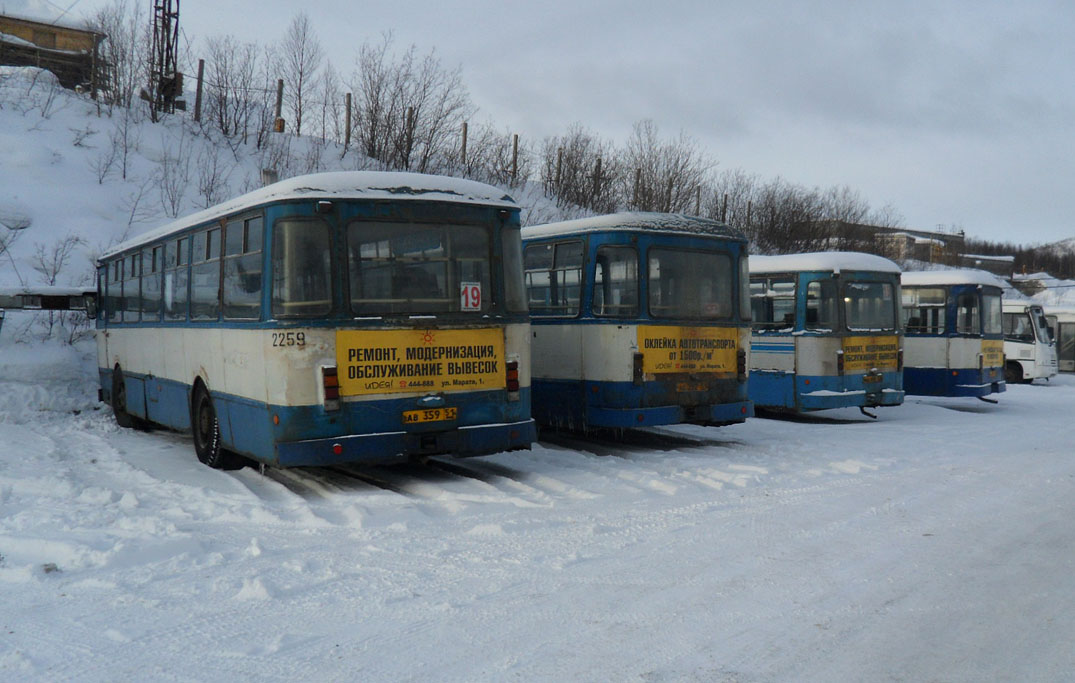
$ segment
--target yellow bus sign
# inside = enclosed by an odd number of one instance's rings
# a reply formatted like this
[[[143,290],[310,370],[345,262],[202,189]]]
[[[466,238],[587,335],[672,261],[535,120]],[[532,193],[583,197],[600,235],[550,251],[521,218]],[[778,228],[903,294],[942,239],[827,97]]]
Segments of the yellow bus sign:
[[[703,327],[640,325],[638,329],[638,347],[643,356],[643,370],[644,374],[697,372],[716,373],[737,373],[737,353],[739,346],[739,329],[724,327]]]
[[[501,389],[506,386],[503,330],[490,328],[486,329],[447,330],[429,329],[405,330],[339,330],[336,337],[336,352],[341,396],[352,396],[400,392],[465,391]]]
[[[874,368],[882,372],[898,370],[899,341],[897,336],[887,336],[860,336],[844,337],[842,344],[845,372],[867,372]]]

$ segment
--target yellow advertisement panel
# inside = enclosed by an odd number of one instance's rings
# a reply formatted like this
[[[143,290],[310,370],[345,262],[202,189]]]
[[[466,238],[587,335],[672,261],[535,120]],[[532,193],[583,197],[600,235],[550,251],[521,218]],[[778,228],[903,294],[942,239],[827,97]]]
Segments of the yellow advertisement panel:
[[[983,366],[987,368],[992,367],[1004,367],[1004,355],[1003,340],[982,340],[982,346]]]
[[[638,329],[638,347],[643,356],[643,370],[644,374],[696,372],[737,373],[737,351],[739,347],[739,332],[738,328],[640,325]]]
[[[341,397],[382,393],[444,391],[466,391],[500,389],[506,386],[503,331],[497,328],[457,330],[341,330],[337,332],[336,353]]]
[[[895,371],[898,366],[899,341],[897,336],[856,336],[844,338],[842,344],[844,356],[844,372],[867,372],[875,367],[880,372]]]

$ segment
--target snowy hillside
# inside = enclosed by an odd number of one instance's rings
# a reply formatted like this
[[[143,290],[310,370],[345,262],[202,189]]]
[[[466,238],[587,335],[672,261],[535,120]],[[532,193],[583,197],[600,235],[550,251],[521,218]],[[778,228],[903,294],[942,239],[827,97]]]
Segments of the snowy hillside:
[[[10,243],[10,254],[0,253],[0,287],[46,284],[35,266],[38,249],[48,250],[73,235],[79,244],[54,284],[75,286],[92,282],[92,259],[106,247],[180,217],[262,186],[262,169],[275,168],[281,179],[310,172],[377,168],[376,163],[336,144],[315,138],[275,135],[261,148],[223,137],[209,126],[196,125],[188,114],[179,113],[152,124],[139,106],[131,110],[116,108],[111,114],[87,97],[59,88],[52,73],[32,68],[0,67],[0,225],[0,244]],[[561,219],[561,212],[535,187],[505,188],[524,208],[523,220],[530,223]]]

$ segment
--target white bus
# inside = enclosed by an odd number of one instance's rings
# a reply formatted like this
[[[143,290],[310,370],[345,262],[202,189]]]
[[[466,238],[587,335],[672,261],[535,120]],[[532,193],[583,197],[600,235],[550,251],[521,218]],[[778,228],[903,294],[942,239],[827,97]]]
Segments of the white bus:
[[[1004,351],[1006,359],[1005,368],[1005,378],[1007,383],[1030,383],[1035,379],[1047,379],[1057,374],[1058,367],[1056,351],[1043,310],[1042,306],[1023,300],[1018,301],[1006,300],[1003,305]]]

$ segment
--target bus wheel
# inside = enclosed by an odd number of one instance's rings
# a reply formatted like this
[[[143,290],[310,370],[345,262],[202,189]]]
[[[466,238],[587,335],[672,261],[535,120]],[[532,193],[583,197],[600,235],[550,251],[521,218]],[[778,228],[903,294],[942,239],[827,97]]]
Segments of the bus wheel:
[[[1021,364],[1014,362],[1008,362],[1005,366],[1005,381],[1009,384],[1023,383],[1023,372]]]
[[[222,448],[219,425],[209,392],[199,383],[195,389],[192,401],[192,427],[194,446],[199,461],[215,469],[232,470],[243,468],[244,462],[241,457]]]
[[[119,365],[116,365],[113,372],[111,395],[111,404],[116,422],[120,427],[127,428],[131,428],[135,426],[135,419],[127,412],[126,387],[122,371]]]

